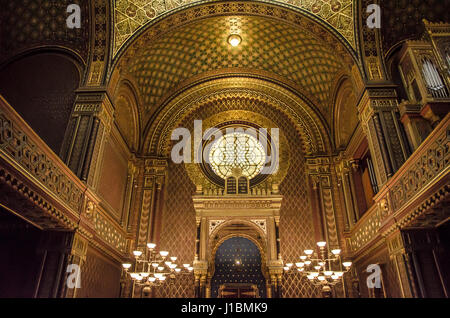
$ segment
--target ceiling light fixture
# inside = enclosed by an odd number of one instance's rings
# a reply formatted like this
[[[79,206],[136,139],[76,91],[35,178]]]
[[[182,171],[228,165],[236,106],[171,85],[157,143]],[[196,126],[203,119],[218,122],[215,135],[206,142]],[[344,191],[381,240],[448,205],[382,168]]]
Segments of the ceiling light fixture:
[[[238,34],[231,34],[228,38],[228,42],[231,46],[235,47],[239,45],[241,43],[242,39]]]

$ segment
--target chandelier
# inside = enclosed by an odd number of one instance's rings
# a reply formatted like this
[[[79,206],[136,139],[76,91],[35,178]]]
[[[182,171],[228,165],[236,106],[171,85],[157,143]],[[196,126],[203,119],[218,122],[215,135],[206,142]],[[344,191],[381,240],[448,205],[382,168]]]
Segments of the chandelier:
[[[326,246],[326,242],[321,241],[316,243],[317,245],[317,250],[310,249],[304,250],[304,255],[300,256],[300,262],[292,263],[286,263],[284,267],[284,273],[292,273],[296,271],[307,277],[312,284],[316,286],[323,286],[325,290],[335,285],[343,280],[344,273],[348,272],[353,262],[347,261],[341,262],[340,249],[333,249],[330,251]]]
[[[156,286],[160,286],[166,282],[174,281],[179,275],[192,273],[193,267],[189,264],[183,264],[182,268],[177,262],[177,256],[169,256],[169,251],[155,251],[156,244],[152,243],[147,243],[147,250],[144,254],[142,251],[138,250],[133,251],[134,259],[134,263],[123,263],[122,266],[124,270],[123,273],[126,279],[132,278],[133,285],[141,286],[147,290],[152,287]]]

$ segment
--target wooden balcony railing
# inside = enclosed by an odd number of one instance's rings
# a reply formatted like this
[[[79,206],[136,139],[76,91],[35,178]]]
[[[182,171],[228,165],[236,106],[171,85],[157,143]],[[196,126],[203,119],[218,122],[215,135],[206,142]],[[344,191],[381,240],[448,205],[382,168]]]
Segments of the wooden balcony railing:
[[[450,190],[450,114],[446,116],[427,138],[380,190],[374,198],[375,203],[355,225],[347,235],[347,240],[350,250],[354,253],[359,253],[382,237],[399,228],[405,227],[426,212],[428,203],[434,203],[442,197],[447,195]]]

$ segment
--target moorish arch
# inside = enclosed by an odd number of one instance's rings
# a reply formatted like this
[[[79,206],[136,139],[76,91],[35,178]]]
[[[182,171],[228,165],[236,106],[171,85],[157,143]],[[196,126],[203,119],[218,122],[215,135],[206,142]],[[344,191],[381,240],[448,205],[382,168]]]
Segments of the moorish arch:
[[[335,145],[329,129],[333,124],[332,112],[335,81],[344,74],[350,77],[359,72],[353,49],[343,38],[309,16],[282,9],[275,5],[234,3],[229,6],[218,3],[208,7],[201,5],[170,13],[163,19],[153,21],[127,40],[115,57],[110,75],[110,90],[116,91],[124,79],[133,84],[139,100],[139,122],[142,137],[138,152],[142,155],[167,161],[166,176],[160,192],[166,191],[163,201],[151,237],[164,247],[173,251],[182,261],[189,262],[195,252],[194,264],[196,279],[194,283],[183,280],[170,292],[179,297],[191,296],[193,288],[196,295],[205,295],[211,272],[212,250],[200,248],[206,243],[204,227],[215,219],[198,211],[198,206],[211,199],[226,204],[222,196],[223,188],[212,183],[198,164],[174,164],[170,158],[172,145],[171,134],[177,127],[186,127],[192,132],[194,120],[204,119],[204,129],[219,125],[253,125],[281,128],[280,171],[264,181],[250,186],[248,198],[238,197],[238,204],[247,204],[245,200],[267,200],[277,207],[253,211],[254,216],[266,225],[271,236],[261,255],[267,255],[264,266],[271,269],[267,279],[273,297],[280,296],[282,285],[287,297],[311,297],[318,292],[299,277],[288,277],[283,281],[279,273],[282,254],[287,259],[294,257],[299,247],[307,248],[314,244],[312,239],[327,235],[333,244],[338,244],[336,218],[338,213],[327,202],[326,217],[313,210],[315,199],[309,176],[306,172],[307,158],[331,155]],[[247,211],[235,212],[221,207],[215,214],[219,218],[231,217],[231,222],[242,224],[249,221]],[[234,48],[226,41],[231,31],[241,35],[242,43]],[[275,227],[279,228],[281,243],[274,252]],[[144,185],[144,202],[150,201],[150,195]],[[201,233],[200,247],[196,246],[195,236]],[[169,291],[161,291],[156,294],[162,297],[169,296]],[[329,191],[325,196],[328,201],[334,199]],[[280,208],[278,200],[286,196]],[[138,246],[142,238],[139,231]],[[140,231],[144,230],[141,220]]]
[[[296,94],[276,84],[258,78],[238,77],[230,77],[205,82],[183,92],[170,101],[159,115],[147,128],[148,132],[144,142],[144,152],[164,156],[168,154],[167,148],[171,133],[185,118],[198,109],[217,103],[225,105],[230,104],[242,104],[241,110],[245,110],[246,108],[264,112],[264,107],[276,109],[286,114],[295,125],[303,141],[303,147],[306,154],[325,154],[330,152],[331,146],[327,129],[322,116]]]
[[[258,14],[266,10],[246,11],[249,4],[245,4],[242,11],[232,12],[226,11],[211,15],[203,6],[191,14],[188,8],[183,17],[178,17],[178,12],[171,14],[159,24],[150,24],[130,40],[126,50],[116,56],[110,74],[110,86],[113,90],[121,78],[133,79],[142,102],[139,112],[142,128],[147,127],[149,120],[153,122],[172,98],[180,92],[210,78],[222,77],[224,74],[255,77],[261,77],[281,83],[301,96],[317,109],[329,126],[332,121],[328,110],[332,105],[332,88],[337,76],[343,72],[349,75],[358,74],[357,59],[350,49],[345,48],[344,42],[321,26],[319,22],[300,17],[291,21],[282,18],[290,17],[291,10],[284,11],[278,15],[276,6],[269,10],[269,14]],[[234,29],[244,34],[242,44],[232,51],[227,43],[228,34]],[[257,7],[265,4],[255,3]]]

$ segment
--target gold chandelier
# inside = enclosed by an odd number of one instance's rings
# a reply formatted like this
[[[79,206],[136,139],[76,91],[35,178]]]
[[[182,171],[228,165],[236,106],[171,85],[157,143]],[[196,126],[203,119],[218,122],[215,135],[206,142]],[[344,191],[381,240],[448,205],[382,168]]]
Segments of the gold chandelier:
[[[292,263],[286,263],[284,267],[284,273],[291,273],[295,270],[306,276],[313,285],[318,286],[322,286],[326,289],[337,284],[343,280],[343,275],[351,269],[352,262],[346,261],[341,262],[340,249],[333,249],[330,251],[326,246],[326,242],[322,241],[316,243],[317,246],[317,250],[310,249],[304,250],[304,255],[300,256],[300,262]]]
[[[133,251],[134,260],[134,264],[130,263],[123,263],[122,266],[124,270],[123,273],[125,279],[132,279],[133,285],[137,285],[147,289],[156,286],[160,286],[166,282],[175,280],[179,275],[186,274],[191,274],[193,271],[193,267],[189,264],[185,264],[181,267],[177,262],[177,256],[169,256],[169,251],[156,251],[156,244],[152,243],[147,243],[147,250],[144,252],[137,250]]]

